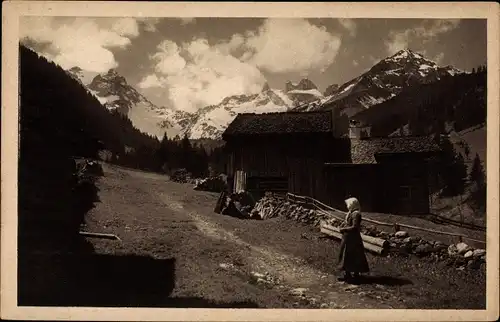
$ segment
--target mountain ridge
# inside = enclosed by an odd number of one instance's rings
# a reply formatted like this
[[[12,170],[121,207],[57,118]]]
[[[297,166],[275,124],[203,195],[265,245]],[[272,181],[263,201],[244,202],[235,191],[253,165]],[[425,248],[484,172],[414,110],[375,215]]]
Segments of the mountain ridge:
[[[77,67],[72,68],[67,72],[78,80],[109,109],[115,109],[130,118],[134,125],[141,130],[161,138],[165,132],[169,137],[186,135],[191,139],[220,139],[220,135],[238,113],[260,113],[294,111],[309,111],[338,108],[341,113],[351,117],[397,96],[405,89],[420,85],[433,83],[444,77],[466,73],[451,66],[442,67],[418,53],[405,49],[379,61],[366,72],[341,85],[333,84],[327,87],[324,93],[321,93],[316,85],[306,77],[297,82],[287,81],[284,90],[272,89],[266,82],[259,93],[234,95],[224,98],[217,104],[206,106],[193,113],[180,111],[168,106],[157,107],[128,83],[125,78],[112,69],[103,74],[88,73]]]
[[[322,99],[297,107],[297,109],[305,111],[317,109],[325,109],[338,108],[350,117],[370,107],[381,103],[397,95],[405,88],[425,83],[430,83],[449,75],[453,76],[464,72],[450,66],[441,67],[436,63],[431,60],[424,58],[424,56],[409,49],[403,49],[393,55],[381,60],[364,73],[339,86],[332,85],[327,88],[330,95],[326,96]]]

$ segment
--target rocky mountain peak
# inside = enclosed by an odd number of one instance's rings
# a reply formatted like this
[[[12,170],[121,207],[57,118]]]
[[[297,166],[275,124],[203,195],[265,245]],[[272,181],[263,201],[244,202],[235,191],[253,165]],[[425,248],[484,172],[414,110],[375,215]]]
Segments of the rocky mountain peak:
[[[299,81],[299,83],[294,83],[290,81],[287,81],[285,85],[285,92],[289,92],[293,90],[316,90],[318,89],[316,85],[310,80],[308,78],[304,78]]]
[[[404,89],[416,85],[436,82],[442,78],[461,73],[458,69],[450,66],[445,67],[441,67],[431,60],[427,59],[421,54],[409,49],[403,49],[375,64],[371,69],[359,76],[339,86],[333,85],[329,86],[325,92],[325,98],[320,100],[319,107],[312,107],[312,103],[305,107],[301,106],[298,109],[311,110],[319,108],[338,108],[350,117],[370,107],[381,103],[397,95]]]
[[[333,94],[338,91],[338,90],[340,86],[337,84],[332,84],[327,87],[324,93],[324,96],[328,96]]]

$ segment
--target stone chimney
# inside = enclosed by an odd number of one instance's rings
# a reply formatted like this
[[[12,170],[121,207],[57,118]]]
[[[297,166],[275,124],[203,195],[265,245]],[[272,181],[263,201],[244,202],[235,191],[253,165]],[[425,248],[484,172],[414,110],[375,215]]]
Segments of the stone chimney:
[[[349,123],[349,138],[354,139],[362,139],[369,138],[371,134],[371,127],[367,125],[364,125],[359,122],[355,120],[350,120]]]

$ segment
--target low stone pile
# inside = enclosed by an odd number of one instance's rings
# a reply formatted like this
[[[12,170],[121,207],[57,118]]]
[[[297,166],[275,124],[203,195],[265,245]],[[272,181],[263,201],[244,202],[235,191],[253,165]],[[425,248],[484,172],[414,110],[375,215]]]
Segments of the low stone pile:
[[[202,179],[198,179],[195,181],[195,185],[194,190],[206,191],[213,192],[220,192],[226,189],[226,182],[219,176],[212,176],[214,177],[210,177]]]
[[[475,269],[480,268],[482,264],[486,262],[486,251],[483,249],[474,249],[465,243],[462,242],[457,244],[447,245],[440,241],[430,241],[417,236],[410,236],[408,232],[404,231],[390,232],[383,231],[372,225],[363,225],[361,230],[362,234],[387,240],[389,243],[389,256],[408,256],[411,254],[433,262],[442,262],[449,266],[454,266],[459,269],[470,268]],[[278,216],[319,227],[322,221],[330,225],[337,227],[341,225],[343,221],[339,219],[334,218],[323,212],[306,208],[300,205],[268,195],[259,201],[253,211],[259,214],[264,219]],[[339,213],[339,217],[344,216]]]

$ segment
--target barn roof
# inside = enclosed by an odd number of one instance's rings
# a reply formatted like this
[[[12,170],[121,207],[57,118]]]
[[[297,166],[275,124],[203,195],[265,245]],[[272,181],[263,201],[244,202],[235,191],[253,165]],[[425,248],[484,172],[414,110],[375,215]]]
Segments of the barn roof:
[[[229,125],[223,134],[223,138],[228,136],[239,135],[277,134],[300,133],[325,133],[333,131],[331,111],[315,111],[313,112],[290,112],[268,113],[260,114],[250,113],[238,114],[234,120]]]
[[[378,154],[395,153],[435,152],[439,151],[439,145],[429,136],[410,136],[406,137],[373,138],[359,139],[351,139],[351,155],[352,163],[357,164],[370,164],[377,163],[375,156]]]

